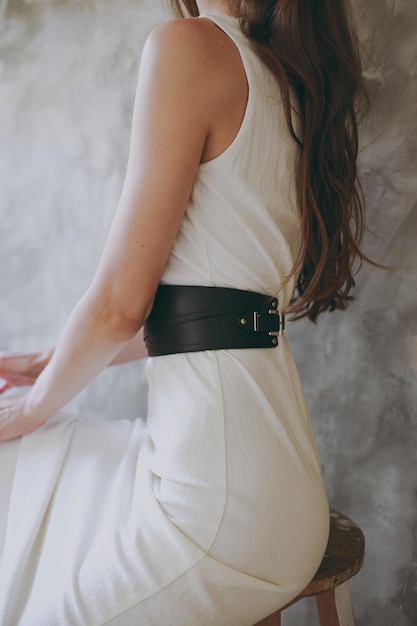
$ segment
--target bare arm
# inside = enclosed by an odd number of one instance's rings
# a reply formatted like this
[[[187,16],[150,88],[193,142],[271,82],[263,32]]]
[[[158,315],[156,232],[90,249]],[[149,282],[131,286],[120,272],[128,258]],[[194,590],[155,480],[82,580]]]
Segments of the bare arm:
[[[183,28],[172,22],[156,29],[145,46],[139,76],[134,111],[127,173],[118,207],[100,263],[92,283],[73,311],[62,333],[52,357],[32,388],[25,396],[19,419],[5,412],[4,424],[0,423],[0,439],[7,439],[36,428],[83,389],[109,364],[133,353],[128,347],[139,331],[151,310],[155,292],[183,217],[195,175],[209,131],[207,103],[211,100],[202,69],[204,59],[199,51],[199,30],[189,25],[186,37]]]
[[[50,348],[40,352],[22,353],[4,352],[0,352],[0,394],[14,387],[24,387],[33,385],[38,377],[49,363],[56,348]],[[116,356],[109,364],[109,366],[121,364],[142,359],[147,357],[147,352],[143,337],[143,329],[141,328],[138,332]]]

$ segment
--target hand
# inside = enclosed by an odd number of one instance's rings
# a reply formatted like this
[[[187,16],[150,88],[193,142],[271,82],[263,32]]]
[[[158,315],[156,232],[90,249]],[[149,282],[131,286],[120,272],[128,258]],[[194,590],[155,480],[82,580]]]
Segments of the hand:
[[[20,387],[33,385],[37,378],[51,358],[53,350],[42,351],[28,354],[22,354],[7,352],[0,352],[0,378],[5,382],[0,382],[0,395],[12,387]]]
[[[0,442],[2,442],[15,438],[27,433],[31,432],[41,426],[46,420],[40,418],[33,414],[29,409],[29,393],[8,396],[0,400]]]

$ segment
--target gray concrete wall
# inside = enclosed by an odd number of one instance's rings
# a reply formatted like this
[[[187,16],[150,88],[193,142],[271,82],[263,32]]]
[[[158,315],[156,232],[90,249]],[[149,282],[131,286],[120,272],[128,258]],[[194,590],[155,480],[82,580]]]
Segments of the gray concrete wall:
[[[324,476],[332,504],[352,516],[365,531],[367,542],[365,566],[352,584],[358,626],[409,626],[417,624],[417,530],[416,507],[417,479],[417,385],[416,250],[417,222],[416,199],[417,7],[414,0],[354,0],[364,46],[365,70],[373,105],[369,124],[362,137],[361,165],[368,204],[369,226],[373,233],[367,236],[367,249],[378,261],[402,266],[395,274],[365,266],[358,278],[357,299],[347,312],[323,316],[317,327],[301,321],[288,330],[311,410],[322,457]],[[96,267],[120,193],[126,165],[132,108],[138,65],[145,36],[163,16],[160,3],[154,0],[46,1],[0,0],[0,348],[27,351],[53,344]],[[133,364],[104,372],[94,384],[71,403],[71,408],[89,416],[133,417],[147,410],[143,365]],[[316,625],[313,603],[305,601],[285,612],[283,626]]]

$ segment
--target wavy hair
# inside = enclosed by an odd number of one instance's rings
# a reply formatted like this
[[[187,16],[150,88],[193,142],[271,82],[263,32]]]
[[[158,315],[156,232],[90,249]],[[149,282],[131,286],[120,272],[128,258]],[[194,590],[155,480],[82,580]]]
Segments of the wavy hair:
[[[369,102],[362,78],[362,70],[358,43],[348,2],[344,0],[235,0],[229,3],[239,13],[242,30],[255,46],[258,54],[275,76],[281,88],[288,129],[299,148],[297,168],[297,191],[302,227],[301,248],[288,280],[298,272],[297,292],[290,309],[295,320],[306,316],[315,323],[322,312],[346,308],[352,298],[351,291],[355,284],[354,277],[364,260],[370,261],[360,249],[364,230],[364,199],[357,173],[358,139],[358,120],[368,111]],[[168,0],[172,10],[177,17],[199,16],[196,0]],[[300,123],[299,134],[295,132],[291,99],[292,92],[297,96]]]

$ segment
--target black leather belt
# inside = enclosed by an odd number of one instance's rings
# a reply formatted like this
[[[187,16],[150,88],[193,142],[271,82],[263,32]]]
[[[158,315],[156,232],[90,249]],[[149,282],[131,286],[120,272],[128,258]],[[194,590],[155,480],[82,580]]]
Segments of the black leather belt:
[[[276,297],[238,289],[214,287],[168,285],[160,285],[157,290],[151,313],[144,325],[144,338],[149,356],[157,356],[185,352],[222,349],[247,348],[272,348],[278,346],[278,337],[282,335],[285,325],[285,316],[278,308],[278,301]]]

